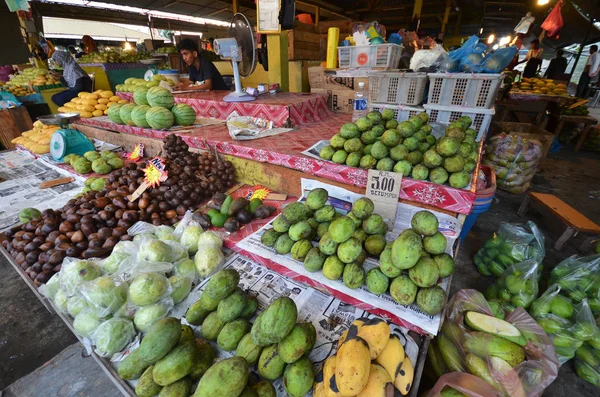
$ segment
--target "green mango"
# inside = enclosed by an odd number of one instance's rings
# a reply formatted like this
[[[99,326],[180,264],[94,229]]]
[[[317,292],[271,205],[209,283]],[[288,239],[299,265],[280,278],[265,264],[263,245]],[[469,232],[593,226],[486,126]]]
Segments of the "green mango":
[[[144,372],[138,381],[135,388],[135,392],[138,397],[152,397],[156,395],[161,391],[162,387],[156,383],[153,379],[152,373],[154,366],[149,366]]]
[[[177,346],[155,364],[153,371],[153,378],[156,383],[162,386],[167,386],[185,377],[190,372],[194,365],[198,352],[198,348],[195,341],[187,341]]]
[[[226,323],[220,332],[217,339],[217,343],[222,350],[229,351],[234,351],[237,347],[240,341],[243,337],[250,329],[250,325],[248,321],[244,319],[239,319]]]
[[[235,356],[220,361],[211,367],[201,378],[193,397],[226,397],[239,396],[246,386],[248,380],[249,374],[248,362],[244,358]]]
[[[215,358],[215,353],[212,345],[208,342],[201,339],[196,339],[195,341],[198,349],[197,352],[196,359],[193,366],[188,375],[192,380],[198,380],[212,365]]]
[[[265,379],[273,381],[283,375],[286,365],[279,355],[278,350],[277,344],[273,344],[268,346],[264,348],[260,356],[259,361],[257,366],[259,374]]]
[[[192,388],[192,380],[188,378],[183,378],[181,379],[162,388],[162,389],[158,395],[158,397],[187,397],[190,395]]]

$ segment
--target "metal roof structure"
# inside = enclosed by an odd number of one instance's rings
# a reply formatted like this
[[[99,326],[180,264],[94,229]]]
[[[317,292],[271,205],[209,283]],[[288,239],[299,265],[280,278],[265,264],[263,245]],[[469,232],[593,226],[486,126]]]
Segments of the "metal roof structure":
[[[96,40],[121,41],[136,41],[140,39],[151,39],[151,35],[140,31],[115,24],[102,22],[62,18],[44,17],[43,20],[44,33],[47,38],[57,38],[80,39],[84,35],[90,35]]]

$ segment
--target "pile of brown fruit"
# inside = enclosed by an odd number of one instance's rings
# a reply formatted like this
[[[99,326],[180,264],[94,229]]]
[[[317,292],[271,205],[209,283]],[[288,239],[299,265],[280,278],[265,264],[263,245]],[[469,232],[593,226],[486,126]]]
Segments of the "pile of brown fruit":
[[[3,246],[33,281],[37,285],[46,283],[54,273],[59,271],[64,257],[85,258],[104,257],[110,254],[113,248],[119,241],[132,239],[127,230],[138,221],[145,221],[157,225],[174,225],[188,209],[196,209],[200,203],[217,192],[224,191],[234,183],[234,170],[230,162],[224,161],[217,153],[191,153],[182,138],[172,135],[165,139],[166,165],[169,178],[158,187],[146,189],[138,200],[130,202],[128,198],[143,182],[145,163],[130,163],[109,175],[103,191],[89,191],[79,198],[69,200],[63,208],[56,210],[46,210],[42,212],[42,217],[12,228],[0,237]]]

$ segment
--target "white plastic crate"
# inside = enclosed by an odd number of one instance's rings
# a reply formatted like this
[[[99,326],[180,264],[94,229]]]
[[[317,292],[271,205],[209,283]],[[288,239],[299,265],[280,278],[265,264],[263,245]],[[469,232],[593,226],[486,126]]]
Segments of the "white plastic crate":
[[[369,75],[369,101],[374,103],[404,105],[418,105],[423,101],[425,89],[427,81],[427,73],[383,72],[382,72]]]
[[[478,133],[476,140],[479,141],[486,138],[485,137],[490,126],[492,118],[495,113],[495,109],[485,109],[463,108],[426,104],[424,107],[429,115],[429,123],[450,123],[458,119],[463,116],[467,116],[471,118],[472,122],[471,128],[477,131]]]
[[[489,109],[493,107],[497,94],[502,82],[503,74],[482,74],[460,73],[453,74],[441,73],[429,73],[430,82],[427,103],[432,105],[449,106],[461,106],[469,108],[485,109]]]
[[[394,119],[400,122],[405,121],[414,116],[425,111],[424,107],[419,107],[399,105],[385,104],[373,103],[369,103],[369,111],[377,111],[381,112],[386,109],[391,109],[394,113]]]
[[[338,47],[338,54],[339,66],[341,69],[348,68],[370,68],[393,69],[398,67],[403,46],[397,44],[389,43],[387,44],[351,46],[344,46]]]

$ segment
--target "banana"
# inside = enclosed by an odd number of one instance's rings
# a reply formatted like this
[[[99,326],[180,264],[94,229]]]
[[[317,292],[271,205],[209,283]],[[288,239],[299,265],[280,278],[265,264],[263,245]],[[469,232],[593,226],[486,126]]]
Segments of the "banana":
[[[378,319],[370,319],[361,326],[358,331],[358,336],[364,339],[369,344],[370,356],[371,360],[375,360],[387,344],[390,336],[390,327],[384,320]]]
[[[350,338],[350,335],[337,352],[337,357],[335,367],[335,379],[339,392],[344,396],[355,396],[364,389],[368,381],[371,364],[369,346],[365,340],[357,336]]]
[[[379,364],[384,367],[393,380],[395,387],[399,390],[401,390],[398,385],[402,383],[401,381],[400,368],[405,358],[405,352],[399,337],[395,335],[391,335],[386,346],[375,360]]]
[[[392,382],[392,379],[385,368],[377,364],[371,364],[368,382],[364,389],[356,397],[394,397],[394,386]]]

